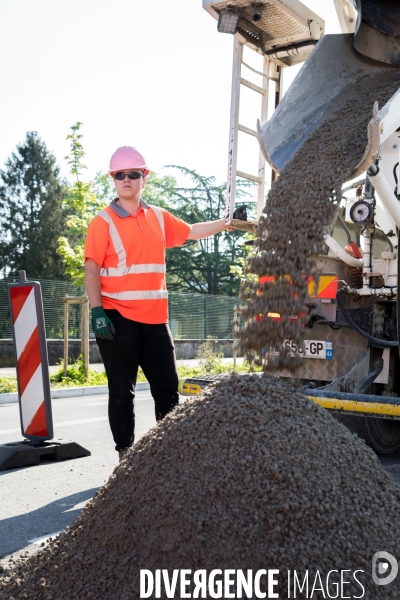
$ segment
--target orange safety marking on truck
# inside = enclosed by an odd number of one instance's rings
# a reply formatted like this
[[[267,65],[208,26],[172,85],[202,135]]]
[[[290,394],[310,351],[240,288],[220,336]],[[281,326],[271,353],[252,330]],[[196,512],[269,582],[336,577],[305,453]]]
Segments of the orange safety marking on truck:
[[[325,274],[320,276],[318,285],[318,289],[316,293],[316,286],[314,277],[310,276],[307,281],[308,287],[308,295],[310,298],[327,299],[335,299],[338,288],[338,276],[333,273],[331,274]],[[263,276],[258,278],[260,284],[272,283],[276,282],[274,276]],[[282,319],[280,313],[270,312],[266,314],[271,319],[279,321]],[[254,318],[257,322],[262,319],[264,315],[260,315]],[[290,317],[290,321],[296,321],[298,317],[294,316]],[[288,281],[290,276],[284,276],[284,280]],[[257,293],[262,295],[263,291],[259,289]]]
[[[321,275],[319,279],[318,289],[316,294],[315,286],[316,288],[314,278],[311,278],[308,284],[308,294],[310,298],[335,299],[338,288],[338,276],[335,274],[329,274],[325,275]]]
[[[319,280],[317,294],[315,288],[316,286],[314,277],[308,277],[308,294],[310,298],[317,298],[332,299],[336,298],[336,294],[338,289],[338,276],[334,273],[330,274],[324,274],[320,276]],[[274,276],[264,276],[259,278],[259,283],[262,284],[275,282]],[[289,280],[289,276],[285,276],[283,280]],[[263,293],[260,289],[258,293]]]

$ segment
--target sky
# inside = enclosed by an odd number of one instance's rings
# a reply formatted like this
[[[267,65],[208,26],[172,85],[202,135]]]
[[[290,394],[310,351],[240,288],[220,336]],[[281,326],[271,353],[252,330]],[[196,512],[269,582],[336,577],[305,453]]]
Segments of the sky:
[[[107,172],[110,155],[121,145],[134,145],[143,153],[152,170],[160,173],[163,165],[174,164],[197,170],[201,175],[215,176],[218,183],[226,182],[233,39],[231,35],[217,33],[215,20],[202,8],[201,0],[48,0],[0,0],[0,168],[29,131],[36,131],[54,154],[64,176],[69,176],[65,157],[70,149],[66,138],[72,125],[81,120],[88,181],[98,171]],[[326,20],[326,33],[340,33],[340,28],[332,0],[302,0],[305,4]],[[247,121],[254,129],[257,109],[244,98],[242,107]],[[298,68],[285,69],[284,85],[288,86]]]

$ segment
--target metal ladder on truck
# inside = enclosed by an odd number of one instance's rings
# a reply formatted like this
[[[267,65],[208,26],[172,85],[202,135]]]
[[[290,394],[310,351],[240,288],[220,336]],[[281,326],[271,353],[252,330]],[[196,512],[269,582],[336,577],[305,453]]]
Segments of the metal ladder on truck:
[[[271,81],[276,84],[274,108],[278,105],[280,97],[281,69],[279,65],[263,56],[263,71],[256,70],[243,60],[243,50],[244,44],[234,37],[231,103],[229,140],[227,185],[226,198],[226,211],[225,216],[226,222],[236,229],[247,231],[254,231],[265,204],[265,177],[266,161],[260,149],[259,154],[257,175],[242,171],[237,169],[238,153],[239,131],[256,138],[256,131],[239,123],[239,118],[241,86],[245,86],[261,96],[261,112],[259,121],[262,126],[268,119],[269,89],[269,82]],[[236,207],[236,181],[237,177],[257,183],[257,221],[245,221],[233,218]],[[257,85],[242,76],[242,65],[262,77],[262,86]],[[276,175],[273,171],[272,178]]]
[[[229,144],[229,156],[225,221],[235,229],[255,231],[257,223],[233,218],[236,200],[236,178],[240,177],[258,184],[257,203],[257,221],[259,218],[265,205],[265,175],[266,167],[264,157],[268,160],[263,137],[263,133],[268,117],[268,107],[275,110],[280,100],[283,68],[303,63],[324,33],[325,25],[324,20],[303,4],[302,0],[215,0],[202,0],[203,7],[218,23],[217,28],[220,33],[234,35],[234,49]],[[261,149],[257,174],[243,172],[237,169],[239,132],[255,136]],[[240,92],[242,85],[261,95],[261,114],[256,131],[239,123]],[[263,57],[263,65],[259,72],[243,62],[243,51],[244,45]],[[242,65],[261,76],[262,84],[256,85],[242,76]],[[275,88],[275,102],[269,102],[270,82]],[[272,182],[276,176],[276,172],[272,171]],[[334,0],[338,2],[350,2],[350,0]]]

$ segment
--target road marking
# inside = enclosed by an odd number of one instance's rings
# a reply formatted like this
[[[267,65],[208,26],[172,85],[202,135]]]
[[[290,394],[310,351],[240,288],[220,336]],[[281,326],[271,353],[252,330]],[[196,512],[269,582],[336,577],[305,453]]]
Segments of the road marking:
[[[84,424],[88,423],[104,421],[108,419],[108,417],[98,417],[94,418],[84,419],[78,420],[63,422],[54,424],[54,427],[63,427],[67,426]]]
[[[14,428],[16,429],[0,430],[0,434],[4,434],[17,433],[17,432],[21,433],[21,429],[19,428]]]
[[[28,540],[27,539],[28,543],[39,545],[41,545],[42,542],[47,543],[50,538],[53,538],[57,536],[63,532],[61,531],[57,531],[59,532],[52,533],[52,534],[40,537],[31,539],[32,540]]]
[[[97,417],[95,418],[85,419],[63,422],[54,424],[54,427],[63,427],[67,426],[84,424],[96,422],[105,421],[109,418],[107,417]],[[2,434],[6,434],[20,432],[20,428],[14,428],[16,429],[0,430],[0,435]]]
[[[95,418],[83,419],[71,421],[56,423],[54,425],[55,428],[60,427],[64,427],[68,426],[85,424],[90,423],[99,422],[108,420],[108,417],[97,417]],[[14,428],[10,429],[0,430],[0,435],[4,435],[16,433],[21,432],[21,428]],[[147,400],[153,397],[149,395],[147,396],[142,396],[135,400]],[[89,403],[84,405],[90,405]],[[98,403],[93,403],[94,405]]]
[[[96,406],[108,404],[108,401],[103,401],[105,402],[101,402],[85,403],[81,405],[83,406]],[[150,395],[144,395],[146,396],[135,397],[135,401],[152,399],[152,396]]]

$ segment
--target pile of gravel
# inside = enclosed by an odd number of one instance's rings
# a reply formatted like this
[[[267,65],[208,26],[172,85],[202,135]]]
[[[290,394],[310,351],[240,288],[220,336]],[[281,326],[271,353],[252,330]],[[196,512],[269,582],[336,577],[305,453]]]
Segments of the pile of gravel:
[[[232,375],[196,399],[178,407],[137,442],[72,526],[45,549],[0,581],[0,600],[131,600],[139,598],[139,569],[242,569],[279,569],[278,586],[281,598],[287,598],[287,569],[295,569],[302,575],[308,569],[312,580],[318,569],[323,580],[331,569],[366,572],[357,576],[366,590],[364,597],[359,585],[346,572],[346,597],[358,596],[372,600],[400,598],[400,579],[387,586],[376,586],[371,579],[371,562],[374,552],[384,550],[400,557],[400,489],[382,468],[373,452],[321,408],[277,378],[253,375],[239,376]],[[322,592],[315,592],[313,599],[325,598]],[[297,592],[297,598],[309,597]]]
[[[313,257],[323,252],[323,234],[325,229],[329,234],[335,220],[343,182],[347,181],[364,154],[367,142],[367,125],[371,118],[373,102],[377,100],[381,108],[400,87],[400,74],[397,69],[366,78],[359,83],[351,96],[343,94],[344,98],[335,102],[335,111],[309,138],[286,167],[272,187],[258,227],[255,251],[248,262],[246,272],[262,277],[273,276],[276,282],[260,284],[250,278],[242,285],[241,298],[246,302],[246,309],[243,313],[246,325],[240,335],[242,348],[260,364],[266,361],[265,347],[280,347],[285,339],[293,340],[298,345],[302,343],[302,326],[305,322],[301,317],[296,321],[290,320],[291,316],[306,315],[307,280],[309,276],[319,277]],[[277,360],[267,362],[269,367],[296,365],[294,360],[281,355]],[[281,322],[270,318],[254,319],[269,313],[278,313],[283,317]]]

